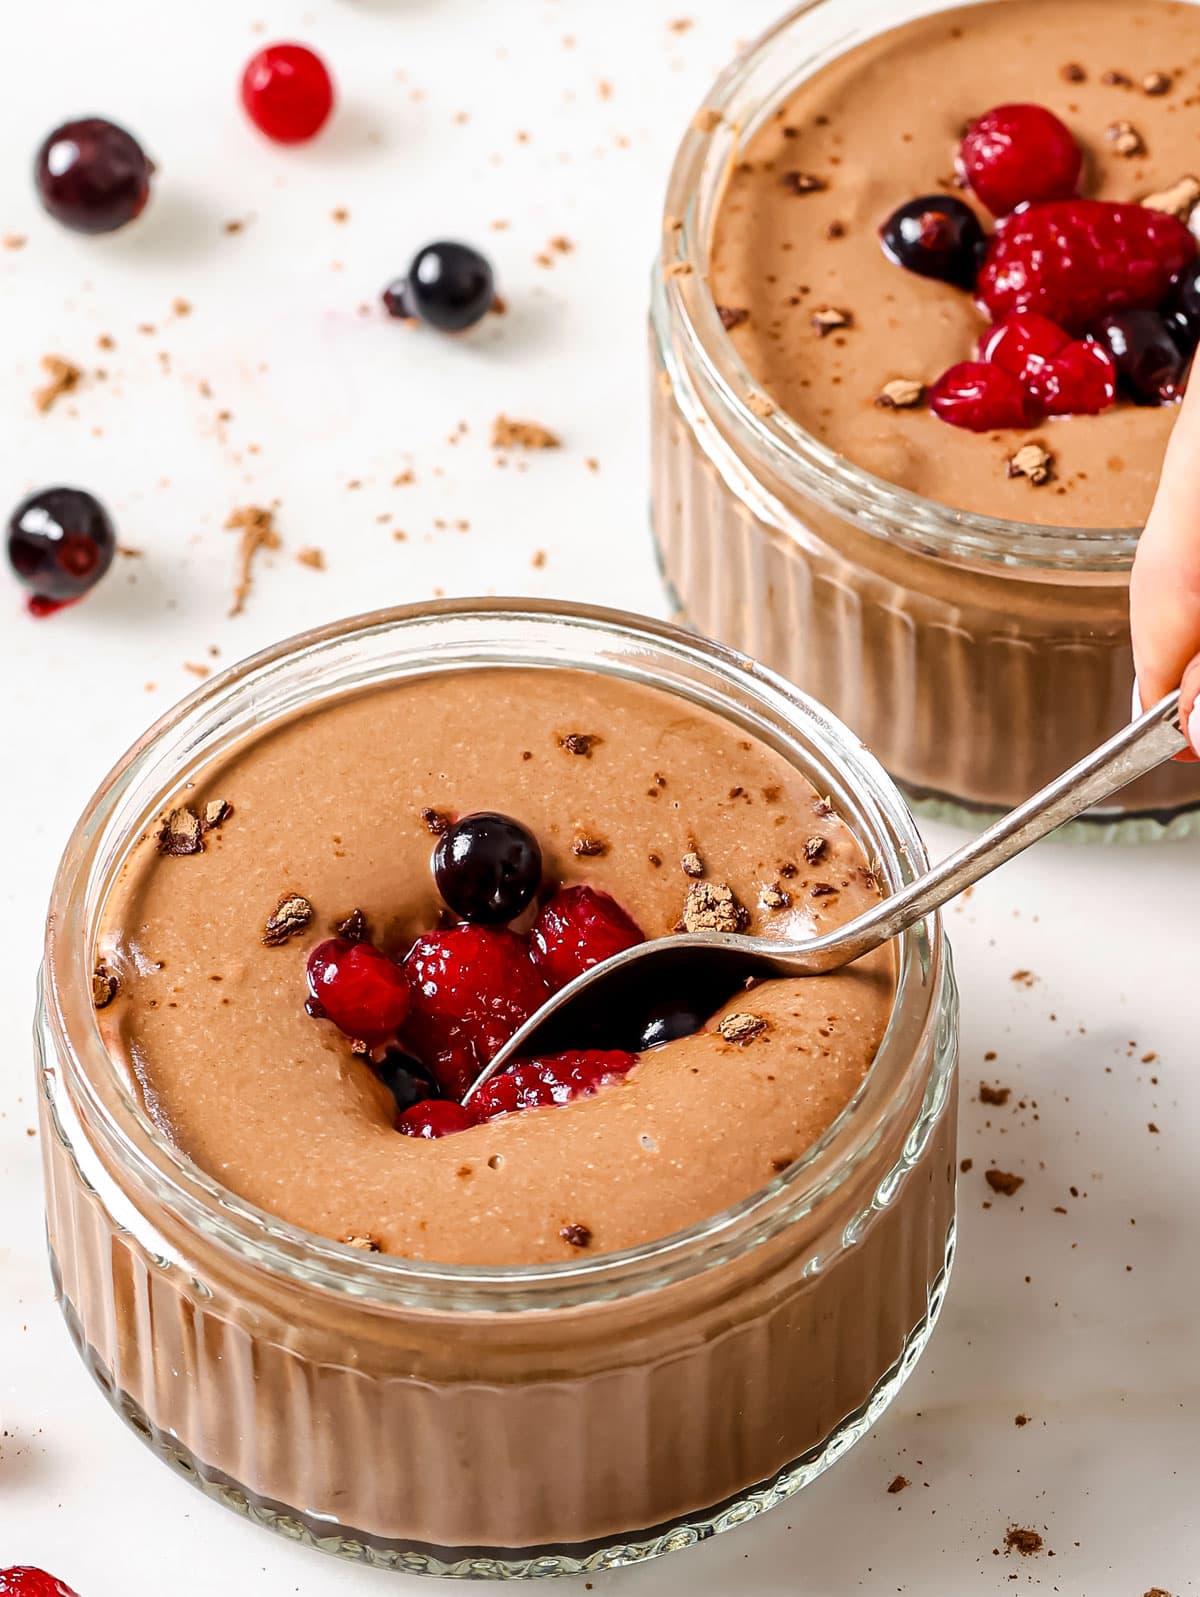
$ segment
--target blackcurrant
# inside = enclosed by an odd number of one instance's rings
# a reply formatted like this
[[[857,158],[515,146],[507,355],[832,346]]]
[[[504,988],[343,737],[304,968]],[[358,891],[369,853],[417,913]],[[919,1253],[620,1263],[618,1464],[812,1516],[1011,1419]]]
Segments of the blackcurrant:
[[[66,603],[82,597],[93,588],[110,568],[116,549],[115,529],[104,507],[89,492],[69,487],[55,487],[31,495],[15,509],[8,524],[7,551],[12,569],[36,600]]]
[[[901,206],[889,216],[880,229],[882,247],[890,259],[910,271],[968,289],[974,286],[986,247],[986,238],[978,218],[969,205],[954,196],[935,194],[916,198]]]
[[[390,315],[407,319],[416,318],[442,331],[461,331],[475,325],[495,303],[495,282],[492,269],[486,258],[470,246],[453,242],[437,242],[425,246],[414,258],[405,277],[391,284],[384,292],[383,301]]]
[[[500,924],[513,920],[531,902],[541,882],[542,860],[540,845],[528,829],[509,817],[491,812],[480,812],[468,815],[450,826],[438,841],[433,854],[433,872],[437,888],[448,907],[465,920]]]
[[[122,127],[103,118],[92,117],[66,122],[49,134],[39,149],[35,161],[35,183],[45,211],[67,227],[86,234],[108,233],[122,227],[139,215],[148,201],[153,166],[136,139]]]

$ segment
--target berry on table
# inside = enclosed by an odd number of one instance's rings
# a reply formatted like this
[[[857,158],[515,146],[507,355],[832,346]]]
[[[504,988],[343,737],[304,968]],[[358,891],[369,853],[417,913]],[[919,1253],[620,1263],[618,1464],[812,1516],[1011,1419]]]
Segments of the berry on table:
[[[985,234],[975,212],[960,199],[950,195],[932,194],[911,200],[894,211],[879,229],[884,253],[897,264],[917,274],[942,280],[962,288],[973,288],[986,246]]]
[[[644,941],[644,934],[632,919],[609,894],[585,885],[561,888],[541,910],[531,930],[532,959],[553,990],[563,987],[580,974],[616,954]]]
[[[514,919],[529,905],[541,882],[542,856],[538,841],[528,829],[512,818],[492,812],[477,812],[452,824],[440,837],[433,853],[433,874],[438,891],[448,907],[465,920],[487,923],[504,923]]]
[[[244,69],[241,84],[241,98],[245,111],[257,128],[274,142],[286,144],[300,143],[312,138],[326,122],[334,106],[334,88],[330,73],[322,59],[305,45],[286,42],[267,46],[252,57]]]
[[[407,979],[400,967],[369,942],[352,943],[343,938],[331,938],[316,946],[308,956],[307,979],[311,998],[323,1018],[331,1019],[347,1036],[375,1044],[395,1034],[408,1016],[413,996]]]
[[[1173,337],[1163,316],[1153,310],[1131,310],[1113,313],[1101,319],[1090,331],[1098,349],[1101,345],[1113,364],[1120,387],[1135,403],[1145,406],[1155,406],[1173,402],[1181,396],[1187,360]]]
[[[1195,260],[1198,244],[1186,225],[1173,216],[1135,204],[1085,199],[1073,199],[1031,205],[1001,220],[988,247],[976,288],[980,303],[995,321],[1018,311],[1035,311],[1073,333],[1082,333],[1102,315],[1117,310],[1154,308],[1165,298],[1174,278]]]
[[[414,258],[405,277],[391,284],[383,293],[383,303],[391,316],[404,319],[418,319],[441,331],[463,331],[477,323],[495,304],[495,281],[491,265],[481,253],[467,245],[454,242],[435,242],[424,247]]]
[[[1037,104],[1006,104],[993,109],[972,123],[961,143],[956,162],[959,174],[994,215],[1003,217],[1024,203],[1068,199],[1076,193],[1083,155],[1070,130],[1049,110]]]
[[[474,1113],[459,1103],[444,1099],[428,1099],[413,1106],[400,1115],[396,1124],[397,1130],[410,1137],[432,1140],[468,1129],[477,1123]]]
[[[527,1059],[519,1062],[486,1083],[472,1099],[471,1109],[480,1121],[504,1114],[547,1105],[560,1105],[593,1093],[623,1077],[638,1062],[635,1054],[620,1050],[575,1050],[554,1055]]]
[[[13,571],[32,596],[28,604],[33,613],[43,616],[86,595],[101,579],[112,564],[116,548],[116,537],[112,522],[100,502],[84,490],[58,486],[29,495],[11,514],[7,534],[7,553]]]
[[[34,171],[37,192],[45,210],[66,227],[85,234],[102,234],[121,228],[142,213],[148,199],[153,165],[135,138],[123,128],[103,118],[91,117],[66,122],[49,134],[36,153]]]
[[[28,1566],[15,1566],[0,1570],[0,1597],[77,1597],[76,1593],[63,1582],[40,1569]]]
[[[951,366],[930,388],[928,396],[929,408],[941,419],[955,426],[975,431],[1028,427],[1038,420],[1038,408],[1019,379],[1001,366],[980,361],[968,361]]]

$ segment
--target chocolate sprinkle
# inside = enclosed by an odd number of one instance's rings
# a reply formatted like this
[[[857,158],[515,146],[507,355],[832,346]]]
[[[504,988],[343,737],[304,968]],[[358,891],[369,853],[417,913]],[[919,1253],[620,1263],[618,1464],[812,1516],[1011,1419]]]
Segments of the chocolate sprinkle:
[[[570,1223],[563,1226],[559,1233],[560,1237],[572,1247],[581,1248],[587,1248],[592,1240],[592,1232],[588,1226],[577,1223]]]
[[[298,895],[285,895],[265,924],[262,940],[263,944],[270,947],[280,946],[309,925],[313,917],[313,909],[308,900]]]
[[[203,851],[202,824],[195,812],[187,805],[170,811],[158,835],[157,846],[160,855],[171,857],[194,855]]]

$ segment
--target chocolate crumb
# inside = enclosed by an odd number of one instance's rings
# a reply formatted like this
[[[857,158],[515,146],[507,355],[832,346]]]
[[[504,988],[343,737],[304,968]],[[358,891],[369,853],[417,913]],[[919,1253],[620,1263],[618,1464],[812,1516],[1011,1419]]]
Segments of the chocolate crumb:
[[[898,378],[886,383],[876,397],[875,402],[877,407],[896,409],[917,407],[924,396],[925,390],[924,384],[914,379]]]
[[[1044,1544],[1042,1535],[1034,1530],[1013,1525],[1006,1530],[1005,1540],[1006,1552],[1016,1551],[1024,1557],[1040,1552]]]
[[[747,321],[750,313],[746,308],[717,305],[717,311],[723,326],[728,332]]]
[[[761,899],[764,907],[773,910],[783,909],[789,907],[792,901],[791,896],[776,883],[768,885],[762,890]]]
[[[298,895],[285,895],[267,920],[262,937],[263,945],[270,947],[279,946],[306,928],[313,918],[313,908],[306,898]]]
[[[47,354],[42,357],[41,365],[47,374],[48,381],[34,392],[34,403],[37,410],[42,413],[48,412],[60,397],[73,391],[77,386],[82,375],[81,369],[69,360],[57,355]]]
[[[323,550],[318,547],[308,546],[297,551],[295,558],[299,564],[314,570],[322,571],[326,570],[326,558]]]
[[[1141,85],[1143,91],[1146,95],[1154,97],[1165,95],[1171,90],[1173,80],[1170,75],[1161,71],[1151,71],[1143,77]]]
[[[356,907],[345,917],[336,923],[334,929],[336,935],[351,943],[360,943],[369,941],[369,930],[365,914],[361,909]]]
[[[1023,1428],[1030,1423],[1030,1417],[1023,1413],[1019,1413],[1014,1418],[1014,1423],[1016,1427]]]
[[[588,1226],[577,1223],[570,1223],[563,1226],[559,1233],[560,1237],[572,1247],[581,1248],[587,1248],[592,1241],[592,1232]]]
[[[783,174],[781,180],[784,186],[793,194],[800,195],[822,191],[828,187],[827,181],[816,174],[793,170]]]
[[[263,550],[273,551],[281,548],[281,540],[274,526],[274,514],[271,509],[255,506],[247,506],[233,510],[225,523],[226,530],[235,530],[241,533],[238,563],[238,571],[232,606],[229,612],[231,618],[242,614],[253,585],[253,565],[256,555]]]
[[[158,835],[157,846],[159,854],[169,857],[193,855],[203,851],[202,824],[195,812],[187,805],[170,811]]]
[[[1124,158],[1131,158],[1145,153],[1146,146],[1143,137],[1128,120],[1119,120],[1109,125],[1105,130],[1106,136],[1113,145],[1116,153]]]
[[[827,851],[828,847],[828,840],[820,836],[813,836],[808,839],[804,846],[804,858],[810,864],[815,864],[820,861]]]
[[[832,306],[822,306],[815,310],[810,317],[811,325],[821,339],[838,329],[849,328],[854,324],[851,312]]]
[[[1132,79],[1124,72],[1114,69],[1110,69],[1101,74],[1101,83],[1106,86],[1132,87]]]
[[[844,223],[834,218],[826,224],[824,235],[827,240],[834,241],[843,238],[846,233],[846,227]]]
[[[1035,486],[1039,486],[1047,482],[1052,475],[1053,457],[1044,447],[1034,441],[1019,448],[1007,462],[1007,474],[1009,478],[1024,476]]]
[[[1155,1122],[1148,1122],[1147,1128],[1149,1133],[1154,1134],[1160,1134],[1159,1128]]]
[[[1087,80],[1087,73],[1084,67],[1077,62],[1067,62],[1060,69],[1060,77],[1067,83],[1081,83]]]
[[[1163,190],[1157,191],[1142,198],[1139,203],[1148,208],[1174,216],[1184,222],[1188,221],[1200,198],[1200,179],[1193,175],[1185,175],[1174,184]]]
[[[602,839],[587,835],[579,835],[572,842],[572,853],[577,857],[597,857],[606,854],[608,850],[608,844]]]
[[[647,857],[650,864],[653,868],[658,869],[662,867],[662,857],[656,853],[650,852]]]
[[[897,1474],[888,1485],[887,1490],[889,1494],[897,1494],[911,1485],[911,1481],[906,1477],[901,1474]]]
[[[966,1157],[961,1160],[960,1165],[960,1172],[967,1175],[973,1167],[973,1159]]]
[[[377,1253],[381,1251],[381,1244],[377,1239],[368,1234],[355,1234],[351,1233],[339,1239],[346,1245],[364,1252]]]
[[[749,919],[748,914],[728,885],[696,880],[689,886],[683,914],[683,928],[690,933],[712,931],[724,933],[738,932],[745,929]]]
[[[792,861],[782,861],[778,868],[780,876],[787,880],[791,880],[795,878],[798,873],[798,868]],[[823,844],[824,840],[814,840],[819,841]]]
[[[424,807],[420,812],[420,817],[431,834],[440,837],[448,830],[452,823],[451,817],[446,813],[430,807]]]
[[[979,1101],[986,1105],[1003,1106],[1007,1104],[1011,1093],[1011,1087],[993,1087],[981,1081],[979,1089]]]
[[[688,876],[694,879],[701,879],[705,873],[705,865],[700,855],[695,850],[690,850],[682,856],[680,863],[682,871]]]
[[[1007,1196],[1013,1196],[1024,1183],[1024,1178],[1012,1173],[992,1168],[985,1171],[985,1178],[990,1188],[997,1193]]]
[[[838,891],[833,884],[827,883],[815,883],[810,890],[810,897],[815,898],[820,898],[834,894]]]
[[[559,737],[558,742],[560,747],[565,751],[570,754],[590,759],[594,747],[602,741],[599,735],[578,733],[573,732]]]
[[[96,965],[91,978],[92,999],[95,1010],[103,1010],[115,999],[119,991],[119,978],[109,969],[103,960]]]
[[[512,419],[500,414],[494,418],[491,433],[491,447],[495,449],[510,449],[518,447],[529,450],[546,450],[560,447],[560,439],[551,431],[538,423]]]
[[[767,1029],[768,1022],[763,1018],[745,1013],[735,1013],[725,1016],[718,1024],[717,1030],[727,1042],[745,1045]]]
[[[208,802],[205,807],[203,822],[203,831],[209,831],[218,828],[233,814],[233,806],[227,801],[222,798]]]

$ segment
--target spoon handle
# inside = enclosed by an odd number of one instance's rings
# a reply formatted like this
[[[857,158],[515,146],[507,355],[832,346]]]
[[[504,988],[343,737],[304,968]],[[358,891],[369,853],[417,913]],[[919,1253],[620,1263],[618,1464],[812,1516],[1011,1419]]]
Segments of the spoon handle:
[[[841,965],[884,943],[936,910],[1003,863],[1090,807],[1152,770],[1189,746],[1181,728],[1180,694],[1177,689],[1073,767],[915,881],[862,916],[810,946],[806,952],[817,956],[828,942],[833,964]]]

